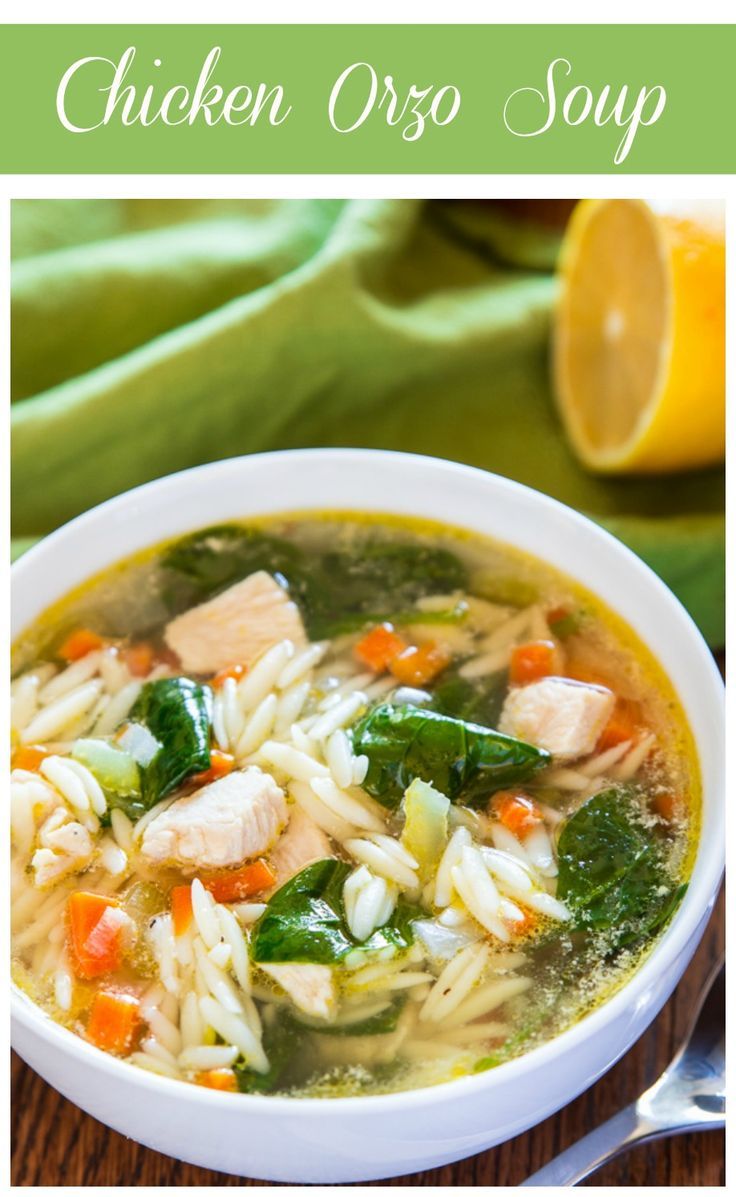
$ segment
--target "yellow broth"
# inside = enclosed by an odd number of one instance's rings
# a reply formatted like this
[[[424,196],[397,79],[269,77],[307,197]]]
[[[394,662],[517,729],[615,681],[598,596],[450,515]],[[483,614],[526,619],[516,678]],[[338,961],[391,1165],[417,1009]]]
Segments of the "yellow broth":
[[[52,606],[13,645],[13,976],[51,1017],[137,1065],[187,1081],[235,1090],[328,1096],[386,1092],[433,1084],[494,1066],[549,1039],[588,1013],[624,983],[665,927],[690,873],[699,827],[700,783],[692,737],[668,678],[633,632],[590,591],[512,547],[429,521],[330,512],[279,516],[166,542],[102,572]],[[284,825],[255,850],[218,868],[190,858],[152,859],[156,820],[142,811],[151,764],[126,749],[131,727],[145,725],[140,696],[186,674],[203,698],[211,760],[226,758],[227,776],[267,776],[281,792],[289,825],[297,808],[322,837],[323,857],[304,866],[323,885],[335,932],[327,947],[305,931],[314,913],[275,866]],[[263,570],[286,590],[305,638],[296,648],[273,648],[286,679],[288,662],[320,642],[325,651],[296,682],[274,682],[250,709],[244,680],[260,667],[256,658],[226,680],[221,669],[186,671],[167,643],[169,623]],[[600,736],[576,757],[544,759],[540,739],[532,771],[509,783],[471,761],[474,750],[497,755],[512,692],[529,705],[533,689],[551,678],[566,702],[571,686],[611,703]],[[434,741],[425,759],[407,739],[401,765],[378,765],[370,730],[386,708],[399,712],[397,727],[421,727],[426,739],[463,729],[459,792],[419,797],[428,807],[435,854],[420,862],[408,852],[406,783],[456,777]],[[114,946],[86,976],[79,928],[70,921],[70,894],[109,898]],[[121,751],[142,784],[135,801],[105,787],[110,777],[89,765],[87,742]],[[160,797],[157,819],[221,779],[193,767]],[[175,935],[171,896],[196,881],[208,907]],[[264,861],[273,883],[253,894],[233,896],[234,877],[255,861]],[[103,1003],[122,994],[136,1007],[126,1039]],[[621,867],[596,894],[579,855],[591,852],[590,877],[605,867],[606,845]],[[91,704],[64,724],[52,707],[90,685]],[[383,626],[401,648],[391,660],[365,662]],[[363,918],[381,898],[386,919],[361,938],[353,934]],[[74,660],[61,660],[80,628],[92,633],[92,648]],[[292,774],[306,745],[318,773],[307,783]],[[311,740],[341,701],[351,707],[342,724]],[[248,731],[267,708],[273,715],[260,742]],[[308,967],[317,968],[319,1001],[303,987]],[[67,852],[73,825],[88,855]],[[118,697],[127,689],[138,694],[128,711]],[[175,750],[153,737],[163,757]],[[53,731],[29,739],[34,725]]]

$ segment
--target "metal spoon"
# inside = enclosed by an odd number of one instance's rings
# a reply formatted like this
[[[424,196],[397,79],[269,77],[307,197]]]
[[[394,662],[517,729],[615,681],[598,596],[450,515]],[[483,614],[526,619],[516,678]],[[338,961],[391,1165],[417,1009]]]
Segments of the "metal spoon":
[[[660,1078],[635,1101],[573,1145],[540,1170],[522,1182],[522,1186],[575,1186],[611,1159],[636,1144],[692,1131],[722,1129],[725,1124],[725,967],[722,958],[711,974],[701,996],[688,1037]]]

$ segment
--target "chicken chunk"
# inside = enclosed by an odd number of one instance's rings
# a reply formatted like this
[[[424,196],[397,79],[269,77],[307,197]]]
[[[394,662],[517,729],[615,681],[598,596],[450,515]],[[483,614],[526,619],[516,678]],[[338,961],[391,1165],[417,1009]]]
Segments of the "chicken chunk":
[[[65,875],[85,869],[93,857],[94,847],[90,833],[83,825],[71,818],[65,808],[57,807],[46,820],[39,830],[39,846],[32,857],[31,864],[35,874],[35,886],[42,887],[57,881]]]
[[[251,665],[266,650],[282,640],[290,640],[297,648],[306,645],[306,637],[300,613],[295,603],[289,599],[287,592],[266,571],[257,571],[210,600],[182,614],[168,624],[165,631],[165,641],[178,656],[185,671],[209,675],[234,664]]]
[[[31,847],[38,827],[54,809],[64,805],[60,794],[37,774],[16,768],[11,772],[10,783],[11,835],[13,843],[22,854],[27,854]]]
[[[534,683],[512,689],[505,700],[499,724],[500,731],[545,749],[559,761],[572,761],[593,751],[599,737],[610,717],[615,703],[614,695],[607,688],[557,677],[548,677]]]
[[[270,776],[253,765],[244,771],[236,771],[174,802],[146,827],[142,841],[142,853],[150,861],[157,864],[170,863],[190,867],[212,868],[233,866],[269,850],[289,818],[284,793]]]
[[[337,995],[332,971],[327,965],[296,963],[288,964],[261,965],[262,970],[272,977],[290,997],[299,1010],[313,1017],[327,1020],[332,1017],[336,1007]]]
[[[281,885],[308,865],[318,860],[335,856],[327,836],[307,814],[299,806],[293,805],[290,809],[290,816],[288,826],[279,839],[271,853],[269,861],[276,874],[277,886]]]

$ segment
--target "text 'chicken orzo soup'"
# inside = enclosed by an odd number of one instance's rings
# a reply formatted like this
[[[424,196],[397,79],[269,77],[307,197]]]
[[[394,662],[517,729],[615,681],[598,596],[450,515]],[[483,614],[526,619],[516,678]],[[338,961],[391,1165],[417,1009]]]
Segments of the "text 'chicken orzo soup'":
[[[503,546],[440,525],[328,513],[216,527],[162,545],[103,573],[45,614],[16,644],[12,704],[13,955],[15,980],[49,1015],[94,1045],[154,1073],[225,1091],[323,1096],[370,1094],[429,1085],[494,1067],[556,1035],[598,1005],[628,978],[672,915],[685,889],[699,820],[699,780],[689,731],[667,680],[639,643],[597,599],[540,563]]]

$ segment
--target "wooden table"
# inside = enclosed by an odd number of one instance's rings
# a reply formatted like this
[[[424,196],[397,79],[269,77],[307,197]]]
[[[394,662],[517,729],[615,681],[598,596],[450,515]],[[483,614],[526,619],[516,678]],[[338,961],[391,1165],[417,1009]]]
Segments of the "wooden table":
[[[678,989],[652,1026],[631,1050],[604,1078],[570,1105],[532,1130],[501,1146],[455,1164],[387,1182],[396,1185],[472,1186],[477,1185],[513,1186],[639,1094],[664,1068],[689,1024],[694,1002],[708,972],[724,946],[724,903],[722,895],[699,948]],[[184,1164],[133,1143],[108,1129],[61,1097],[15,1055],[12,1076],[12,1178],[14,1186],[59,1185],[149,1186],[237,1185],[258,1183]],[[601,1170],[593,1183],[615,1186],[724,1186],[724,1135],[712,1132],[685,1136],[640,1147]]]

